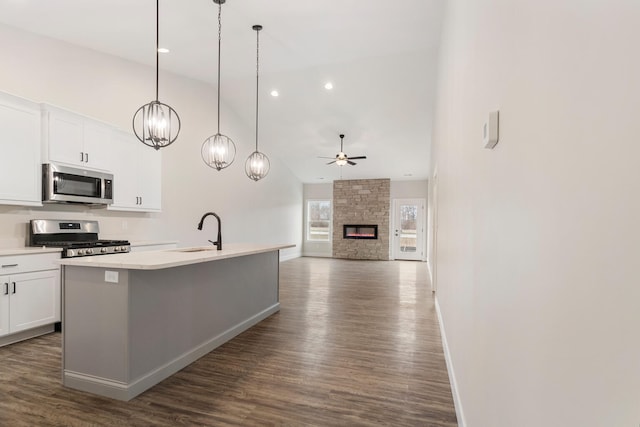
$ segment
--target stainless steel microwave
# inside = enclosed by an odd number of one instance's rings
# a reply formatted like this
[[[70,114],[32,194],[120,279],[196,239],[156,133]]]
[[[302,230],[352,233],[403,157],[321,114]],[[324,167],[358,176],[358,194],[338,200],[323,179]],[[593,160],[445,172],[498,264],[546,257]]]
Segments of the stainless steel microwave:
[[[96,205],[105,205],[113,203],[113,175],[111,174],[59,165],[52,163],[42,164],[43,186],[42,184],[43,197],[42,199],[44,203],[72,203]]]

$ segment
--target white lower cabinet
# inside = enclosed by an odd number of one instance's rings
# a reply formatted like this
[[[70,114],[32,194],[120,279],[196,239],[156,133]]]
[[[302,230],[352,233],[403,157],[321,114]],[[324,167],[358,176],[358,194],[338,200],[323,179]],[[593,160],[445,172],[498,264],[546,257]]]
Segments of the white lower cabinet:
[[[114,133],[112,154],[114,161],[112,167],[112,172],[114,176],[114,203],[107,208],[111,210],[150,212],[159,212],[161,208],[161,153],[139,142],[133,134],[121,130]]]
[[[53,264],[53,260],[58,259],[60,254],[49,254],[47,255],[29,255],[5,257],[0,257],[1,271],[3,273],[10,271],[12,273],[0,275],[0,337],[8,336],[39,327],[54,324],[60,321],[61,296],[60,285],[60,270]],[[25,336],[15,340],[0,340],[0,345],[29,337]],[[42,269],[42,271],[26,271],[30,269]]]
[[[0,277],[3,288],[4,305],[8,308],[5,321],[8,325],[6,334],[18,332],[36,327],[54,323],[60,320],[60,290],[59,271],[54,270],[40,272],[28,273]]]

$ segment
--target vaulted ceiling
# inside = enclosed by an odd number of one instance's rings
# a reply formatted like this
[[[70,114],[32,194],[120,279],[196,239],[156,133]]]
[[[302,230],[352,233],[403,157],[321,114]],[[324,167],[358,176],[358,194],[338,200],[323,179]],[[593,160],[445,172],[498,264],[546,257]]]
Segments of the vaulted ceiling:
[[[389,177],[396,180],[428,178],[429,156],[437,55],[444,0],[336,0],[330,1],[288,0],[227,0],[222,7],[222,99],[247,125],[253,128],[255,119],[255,32],[250,28],[255,24],[264,25],[260,35],[260,148],[270,156],[280,157],[303,182],[327,182],[342,177],[346,179]],[[151,0],[120,0],[98,1],[74,0],[39,1],[33,0],[0,0],[0,22],[8,25],[149,65],[155,65],[155,2]],[[171,50],[161,56],[161,69],[216,85],[218,5],[211,0],[160,0],[160,45]],[[345,133],[344,150],[349,156],[367,155],[355,166],[329,166],[317,156],[335,156],[340,146],[339,133]],[[324,89],[325,82],[333,83],[333,90]],[[278,97],[269,96],[274,89],[280,93]]]

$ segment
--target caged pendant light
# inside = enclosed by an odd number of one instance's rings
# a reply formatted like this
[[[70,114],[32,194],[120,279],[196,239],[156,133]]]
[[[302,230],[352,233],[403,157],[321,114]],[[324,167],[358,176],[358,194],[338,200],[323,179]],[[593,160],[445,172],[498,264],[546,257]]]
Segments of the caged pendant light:
[[[159,74],[159,0],[156,0],[156,73],[155,100],[139,108],[134,115],[133,120],[133,129],[137,138],[144,144],[158,150],[175,142],[180,131],[180,119],[175,110],[168,105],[160,102],[158,98]]]
[[[268,174],[270,167],[270,163],[268,158],[265,154],[258,151],[258,111],[259,89],[259,32],[263,27],[260,25],[255,25],[251,28],[256,31],[257,44],[256,55],[256,134],[256,146],[255,150],[247,159],[245,165],[245,172],[250,179],[257,181],[263,178]]]
[[[214,3],[218,4],[218,62],[217,97],[218,111],[217,115],[218,127],[217,133],[207,138],[204,142],[201,149],[201,156],[205,163],[210,167],[219,171],[231,165],[235,159],[236,149],[234,142],[228,136],[220,134],[220,85],[221,31],[221,6],[227,0],[213,0]]]

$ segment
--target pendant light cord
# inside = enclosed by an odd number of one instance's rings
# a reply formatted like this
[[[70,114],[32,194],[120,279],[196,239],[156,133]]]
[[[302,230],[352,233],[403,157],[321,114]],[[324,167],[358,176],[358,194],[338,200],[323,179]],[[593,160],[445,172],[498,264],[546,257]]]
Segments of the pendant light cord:
[[[159,50],[159,0],[156,0],[156,86],[155,90],[156,94],[156,101],[159,101]]]
[[[220,134],[220,74],[221,52],[221,6],[222,2],[218,3],[219,7],[218,16],[218,66],[217,89],[217,106],[218,108],[217,113],[218,129],[217,133]]]
[[[259,86],[259,30],[256,30],[257,41],[256,56],[256,150],[254,151],[258,152],[258,114]]]

